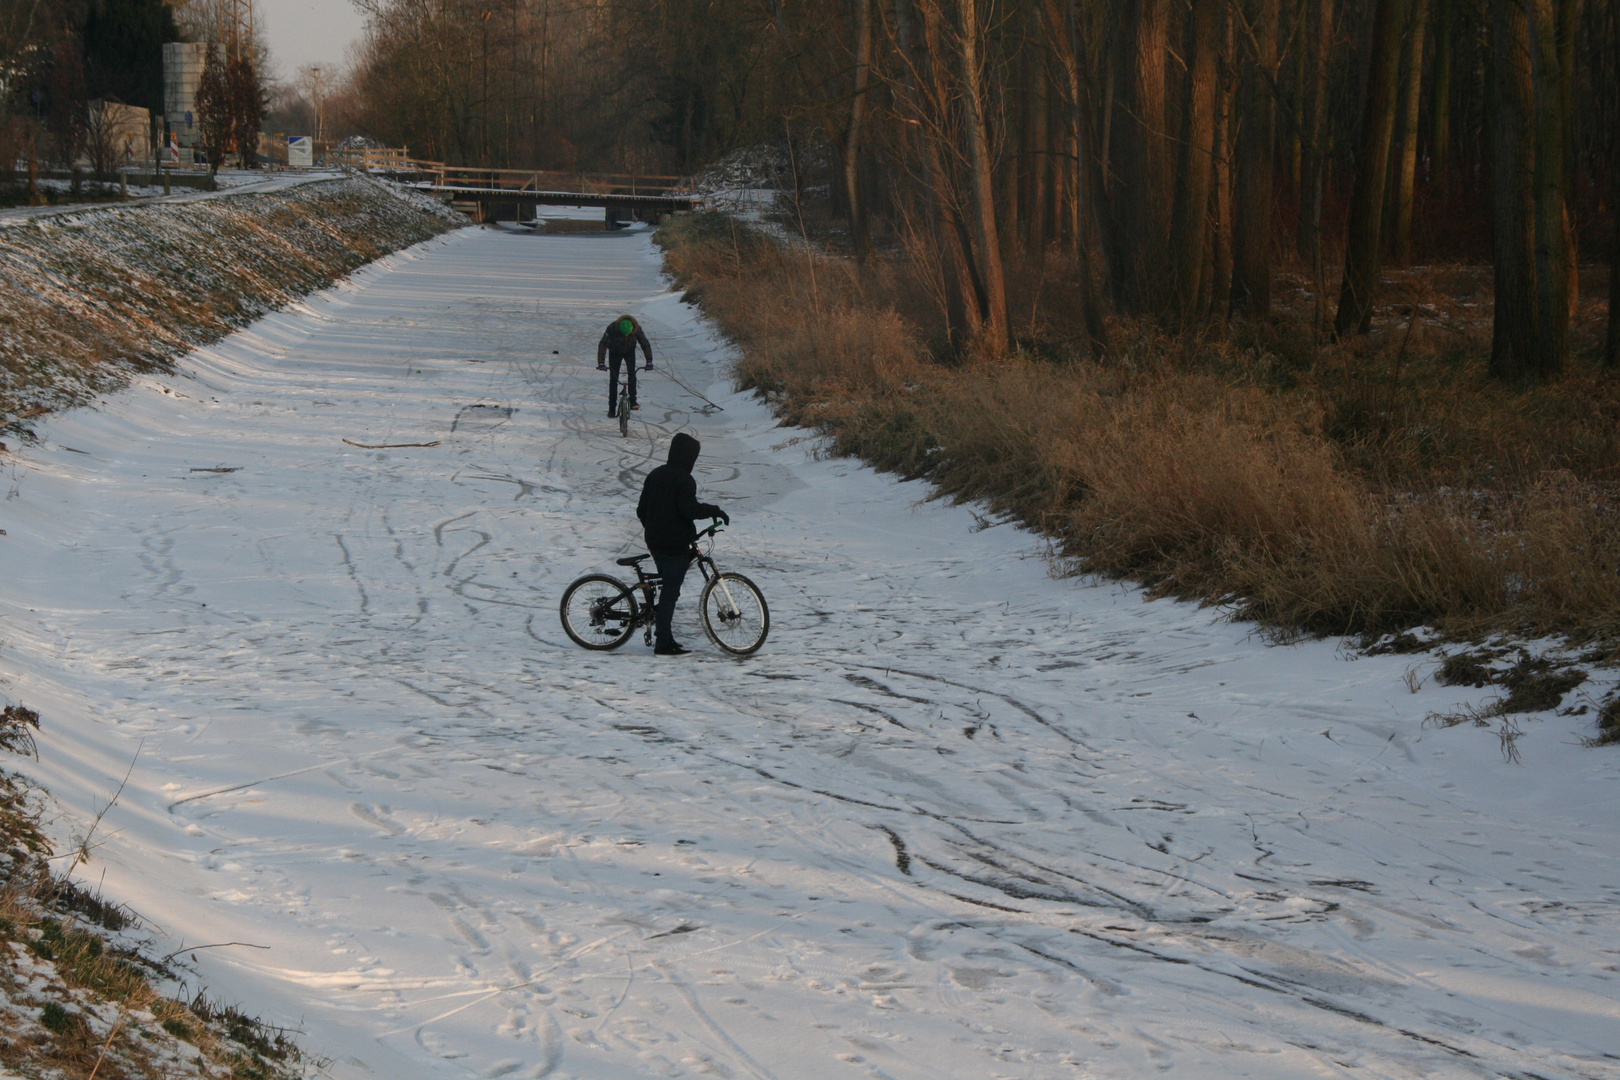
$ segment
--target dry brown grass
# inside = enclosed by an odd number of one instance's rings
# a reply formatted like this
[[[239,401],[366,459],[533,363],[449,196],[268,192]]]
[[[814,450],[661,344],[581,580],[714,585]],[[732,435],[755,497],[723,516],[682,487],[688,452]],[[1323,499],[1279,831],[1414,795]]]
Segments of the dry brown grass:
[[[1484,379],[1477,322],[1443,313],[1431,282],[1407,289],[1373,338],[1339,350],[1317,347],[1308,326],[1287,318],[1219,340],[1116,326],[1124,343],[1109,364],[1016,358],[992,363],[941,363],[929,356],[928,307],[897,261],[862,271],[846,260],[786,250],[722,220],[698,218],[664,229],[668,266],[740,345],[739,379],[768,395],[786,421],[826,432],[834,449],[908,476],[926,476],[949,498],[980,500],[1052,535],[1077,569],[1136,578],[1163,594],[1220,601],[1272,626],[1375,635],[1427,624],[1464,637],[1508,631],[1620,643],[1620,532],[1607,479],[1620,480],[1620,393],[1597,373],[1579,371],[1553,387],[1503,388]],[[1031,305],[1027,324],[1060,342],[1069,331],[1062,314]],[[1446,271],[1466,295],[1480,287],[1475,273]]]
[[[37,821],[43,796],[19,778],[0,769],[0,1071],[86,1080],[165,1080],[197,1076],[250,1080],[283,1080],[297,1074],[302,1055],[287,1034],[197,996],[186,1002],[159,991],[177,976],[161,962],[147,958],[124,932],[137,927],[131,915],[81,888],[50,868],[50,847]],[[0,710],[0,731],[37,727],[38,717],[19,705]]]

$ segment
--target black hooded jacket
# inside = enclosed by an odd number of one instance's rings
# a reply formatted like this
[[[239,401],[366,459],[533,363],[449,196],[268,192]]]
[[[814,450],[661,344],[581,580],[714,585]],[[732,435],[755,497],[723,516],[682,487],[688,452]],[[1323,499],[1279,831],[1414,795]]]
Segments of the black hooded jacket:
[[[638,344],[648,365],[652,364],[652,354],[650,343],[639,324],[631,315],[621,315],[609,324],[599,341],[597,359],[598,365],[602,364],[608,355],[629,360],[633,363]],[[629,320],[634,326],[633,334],[623,335],[619,329],[619,322]]]
[[[696,500],[696,485],[692,470],[701,448],[699,441],[684,432],[675,435],[670,445],[667,463],[652,470],[647,476],[636,513],[644,527],[646,544],[650,552],[677,553],[688,551],[696,536],[694,519],[718,517],[719,508]]]

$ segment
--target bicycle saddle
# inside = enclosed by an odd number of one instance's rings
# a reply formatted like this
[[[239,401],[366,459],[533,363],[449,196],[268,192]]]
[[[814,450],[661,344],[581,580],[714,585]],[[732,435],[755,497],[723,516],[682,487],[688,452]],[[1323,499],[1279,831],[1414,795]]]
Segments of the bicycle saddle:
[[[616,560],[617,565],[628,567],[635,567],[644,560],[650,558],[650,553],[645,553],[637,556],[623,557]]]

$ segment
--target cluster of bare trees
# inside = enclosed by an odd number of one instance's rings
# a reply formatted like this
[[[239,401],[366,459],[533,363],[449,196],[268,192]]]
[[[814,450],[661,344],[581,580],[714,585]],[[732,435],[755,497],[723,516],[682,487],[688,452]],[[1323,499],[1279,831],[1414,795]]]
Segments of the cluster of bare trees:
[[[992,354],[1012,347],[1006,262],[1038,252],[1066,251],[1086,295],[1086,325],[1096,349],[1106,348],[1106,312],[1196,330],[1271,314],[1274,273],[1283,262],[1312,279],[1322,334],[1355,336],[1371,326],[1382,266],[1422,258],[1494,258],[1498,300],[1493,370],[1506,377],[1549,376],[1566,364],[1582,246],[1590,259],[1610,244],[1620,160],[1620,4],[1600,0],[365,0],[371,26],[356,86],[366,127],[379,137],[457,163],[690,169],[749,141],[786,137],[798,161],[824,159],[831,196],[859,256],[875,242],[902,242],[929,254],[954,333]]]
[[[72,171],[77,185],[79,160],[87,157],[96,179],[107,180],[115,155],[107,111],[91,109],[90,98],[107,92],[109,63],[94,48],[106,34],[108,19],[93,9],[74,10],[70,5],[40,13],[36,5],[25,12],[18,4],[6,12],[4,39],[10,45],[11,69],[3,124],[9,129],[0,138],[0,168],[14,168],[20,151],[35,167],[40,160]],[[129,88],[129,71],[118,71],[120,88]]]
[[[569,6],[513,0],[485,3],[468,0],[360,0],[368,18],[368,33],[355,81],[360,125],[376,138],[395,144],[407,144],[419,155],[471,165],[572,165],[572,142],[557,124],[559,88],[576,86],[587,76],[578,63],[592,14]]]
[[[355,0],[368,16],[368,29],[354,78],[346,123],[386,143],[409,145],[418,155],[467,165],[688,171],[737,146],[781,130],[780,51],[758,6],[743,0]]]
[[[1343,337],[1369,329],[1382,264],[1410,261],[1421,232],[1427,254],[1460,255],[1483,239],[1496,259],[1498,303],[1493,370],[1507,377],[1554,374],[1567,359],[1581,223],[1596,241],[1601,219],[1613,220],[1617,30],[1615,4],[1600,0],[1022,0],[856,0],[845,19],[842,138],[848,211],[859,248],[864,207],[884,194],[868,180],[875,172],[905,175],[907,191],[930,193],[929,222],[957,288],[961,323],[994,351],[1009,345],[1001,262],[1018,241],[1067,244],[1096,304],[1179,328],[1268,315],[1276,261],[1297,259],[1316,280],[1319,325]],[[1101,317],[1088,312],[1093,342],[1104,347]],[[852,134],[873,123],[889,128],[879,140]],[[1329,281],[1329,261],[1342,261],[1342,278]],[[1425,208],[1443,227],[1426,230]],[[886,158],[875,171],[861,157]]]

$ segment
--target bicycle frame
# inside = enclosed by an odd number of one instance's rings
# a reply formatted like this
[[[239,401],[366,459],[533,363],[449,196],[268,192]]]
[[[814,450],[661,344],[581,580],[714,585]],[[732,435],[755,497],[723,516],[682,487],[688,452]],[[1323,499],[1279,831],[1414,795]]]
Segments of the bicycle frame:
[[[662,576],[656,572],[649,573],[643,567],[640,561],[633,567],[638,578],[630,587],[634,590],[640,590],[644,599],[635,625],[647,627],[646,634],[650,636],[654,618],[658,592],[662,585]],[[707,529],[700,531],[692,546],[693,561],[699,569],[706,584],[720,574],[714,559],[698,547],[697,539],[712,538],[720,529],[720,525],[712,525]],[[720,587],[726,597],[727,603],[736,609],[737,605],[725,581],[721,578]]]
[[[656,602],[657,591],[662,585],[662,576],[656,572],[649,573],[638,564],[635,568],[637,575],[637,580],[630,588],[641,590],[645,598],[645,606],[651,608]],[[697,551],[694,546],[693,561],[701,571],[705,584],[719,573],[714,560],[709,556]],[[723,580],[720,587],[726,591],[728,602],[734,603]]]

